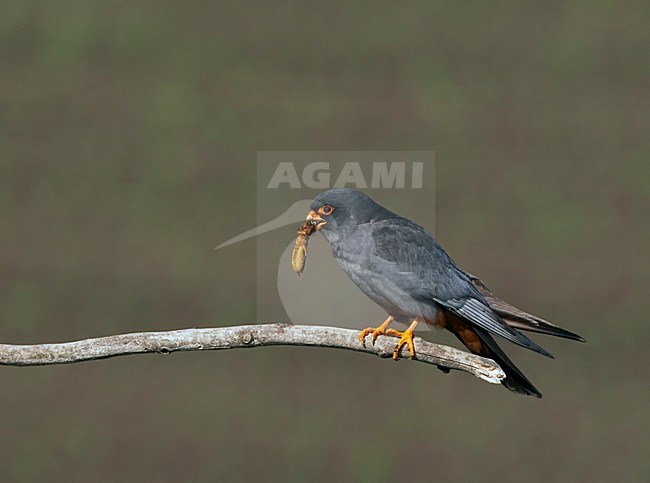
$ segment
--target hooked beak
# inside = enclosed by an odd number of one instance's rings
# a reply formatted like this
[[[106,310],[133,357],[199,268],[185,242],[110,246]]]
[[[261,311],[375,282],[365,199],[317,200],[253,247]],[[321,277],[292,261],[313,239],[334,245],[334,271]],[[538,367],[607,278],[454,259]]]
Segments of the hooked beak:
[[[314,226],[316,230],[319,230],[328,222],[321,218],[314,210],[310,211],[306,219],[307,221],[311,222]]]

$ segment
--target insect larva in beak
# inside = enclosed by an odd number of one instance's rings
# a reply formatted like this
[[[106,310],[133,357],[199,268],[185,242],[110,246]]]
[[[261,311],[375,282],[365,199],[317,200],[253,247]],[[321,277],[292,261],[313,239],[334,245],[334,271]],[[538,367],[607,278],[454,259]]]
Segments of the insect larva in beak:
[[[299,275],[301,275],[304,269],[306,257],[306,251],[308,240],[308,238],[303,235],[298,235],[295,244],[292,254],[292,269]]]
[[[310,221],[306,221],[297,232],[297,236],[292,253],[292,261],[291,259],[292,269],[299,275],[301,275],[304,269],[306,259],[309,236],[314,232],[315,228],[314,224]]]

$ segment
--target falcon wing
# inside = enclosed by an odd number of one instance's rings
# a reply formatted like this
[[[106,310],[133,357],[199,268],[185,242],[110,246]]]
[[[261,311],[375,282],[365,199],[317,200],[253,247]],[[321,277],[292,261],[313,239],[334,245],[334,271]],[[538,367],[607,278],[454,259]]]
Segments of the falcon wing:
[[[498,335],[514,343],[539,353],[550,358],[554,357],[547,351],[520,332],[511,327],[502,319],[484,302],[475,298],[467,298],[465,299],[455,299],[446,301],[436,300],[439,304],[444,306],[452,312],[475,325],[493,334]]]
[[[506,324],[491,308],[464,272],[460,270],[446,252],[425,229],[405,218],[394,218],[377,222],[372,231],[375,255],[384,262],[380,268],[382,273],[416,300],[434,302],[446,308],[474,325],[517,344],[552,358],[551,354],[524,335]]]

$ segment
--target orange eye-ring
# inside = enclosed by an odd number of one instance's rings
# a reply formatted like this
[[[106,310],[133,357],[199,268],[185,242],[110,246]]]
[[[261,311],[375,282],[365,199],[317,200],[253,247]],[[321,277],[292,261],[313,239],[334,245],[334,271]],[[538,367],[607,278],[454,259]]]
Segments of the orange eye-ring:
[[[334,210],[334,208],[332,206],[328,205],[323,205],[318,211],[320,214],[325,215],[330,215]]]

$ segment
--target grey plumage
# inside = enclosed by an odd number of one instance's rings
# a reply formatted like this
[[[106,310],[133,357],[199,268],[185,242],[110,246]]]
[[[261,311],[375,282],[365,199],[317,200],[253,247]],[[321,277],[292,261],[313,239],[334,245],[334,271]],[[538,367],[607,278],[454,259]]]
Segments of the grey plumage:
[[[537,396],[542,396],[505,355],[489,334],[494,334],[551,358],[547,351],[507,323],[490,306],[483,293],[492,293],[487,290],[481,293],[472,278],[458,267],[430,233],[415,223],[384,208],[359,191],[348,189],[334,189],[322,193],[314,199],[310,208],[316,212],[324,206],[332,206],[332,214],[321,216],[326,222],[320,230],[331,246],[335,257],[343,270],[364,293],[398,321],[405,323],[418,319],[434,324],[445,317],[450,321],[448,327],[464,342],[460,329],[452,330],[469,322],[471,331],[481,340],[481,350],[499,362],[510,379],[504,385],[514,391]]]

